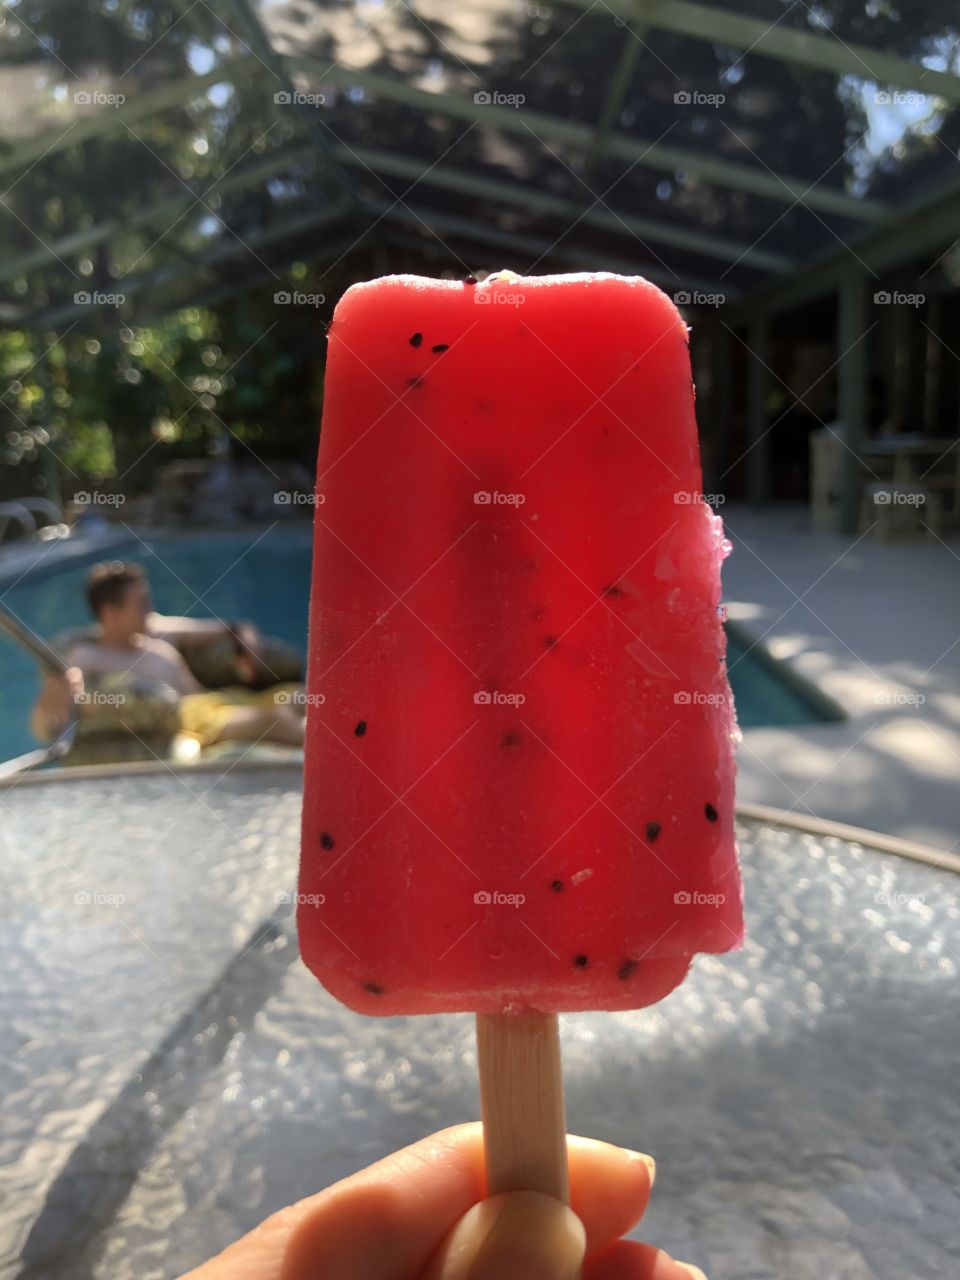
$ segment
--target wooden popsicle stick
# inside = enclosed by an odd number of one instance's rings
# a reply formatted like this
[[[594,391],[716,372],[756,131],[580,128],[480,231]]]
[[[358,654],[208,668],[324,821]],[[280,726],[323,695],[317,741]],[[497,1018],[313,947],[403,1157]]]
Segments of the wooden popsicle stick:
[[[490,1196],[514,1190],[538,1190],[569,1204],[566,1134],[558,1021],[557,1014],[477,1014],[478,1057],[488,1192]]]

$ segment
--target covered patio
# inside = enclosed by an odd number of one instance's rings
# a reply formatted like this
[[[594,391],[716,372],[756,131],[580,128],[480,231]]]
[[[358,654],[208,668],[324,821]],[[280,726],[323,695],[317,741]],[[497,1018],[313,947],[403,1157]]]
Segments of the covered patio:
[[[506,265],[527,274],[583,267],[644,274],[670,291],[691,319],[706,463],[705,489],[760,504],[784,497],[809,501],[821,528],[938,533],[960,520],[960,370],[958,114],[957,32],[930,5],[871,16],[798,6],[755,14],[682,0],[561,1],[521,13],[508,3],[458,8],[232,2],[228,6],[111,7],[80,30],[55,5],[31,17],[12,7],[0,73],[8,90],[7,144],[0,157],[8,182],[0,319],[35,334],[38,382],[56,383],[54,348],[64,334],[113,336],[182,307],[248,306],[257,289],[287,296],[298,279],[324,291],[319,315],[328,314],[346,267],[456,273]],[[23,428],[45,430],[54,451],[58,419],[44,406],[5,404]]]

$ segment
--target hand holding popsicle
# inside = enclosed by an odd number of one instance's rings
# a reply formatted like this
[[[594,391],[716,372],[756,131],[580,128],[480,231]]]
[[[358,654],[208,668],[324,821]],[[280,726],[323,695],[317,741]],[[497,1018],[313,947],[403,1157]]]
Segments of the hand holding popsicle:
[[[531,1192],[482,1201],[485,1179],[481,1127],[473,1123],[440,1132],[274,1215],[211,1261],[190,1272],[183,1280],[529,1280],[572,1280],[581,1273],[586,1280],[701,1280],[700,1270],[677,1262],[652,1246],[619,1238],[645,1213],[652,1183],[653,1160],[598,1141],[569,1137],[572,1212],[551,1198]]]

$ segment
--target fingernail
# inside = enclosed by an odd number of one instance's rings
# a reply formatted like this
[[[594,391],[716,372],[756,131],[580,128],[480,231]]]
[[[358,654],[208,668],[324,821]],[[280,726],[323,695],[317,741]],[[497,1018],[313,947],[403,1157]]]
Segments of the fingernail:
[[[698,1267],[693,1264],[685,1263],[678,1263],[692,1278],[692,1280],[708,1280],[706,1274]]]
[[[521,1277],[525,1280],[577,1280],[585,1252],[585,1233],[582,1223],[569,1208],[550,1196],[534,1192],[515,1192],[495,1197],[474,1206],[459,1223],[450,1239],[441,1280],[503,1280],[507,1277]]]
[[[648,1172],[650,1185],[652,1187],[655,1181],[656,1175],[656,1162],[653,1157],[641,1152],[628,1149],[626,1149],[628,1155],[632,1161],[639,1161],[645,1164]]]

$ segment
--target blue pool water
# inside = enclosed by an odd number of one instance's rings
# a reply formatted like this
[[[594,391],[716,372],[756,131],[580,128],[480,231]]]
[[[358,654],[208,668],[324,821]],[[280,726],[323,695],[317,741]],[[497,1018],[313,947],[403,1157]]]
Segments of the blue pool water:
[[[127,558],[141,563],[149,572],[156,608],[163,613],[202,617],[249,618],[264,631],[303,648],[305,643],[310,569],[310,534],[306,528],[292,532],[203,534],[154,537],[141,542],[136,538],[69,559],[69,563],[45,564],[5,591],[0,582],[0,601],[38,635],[47,638],[69,628],[90,622],[82,592],[89,566],[106,558]],[[804,724],[824,719],[824,715],[774,670],[746,650],[738,637],[730,636],[729,668],[741,726]],[[28,727],[28,713],[40,686],[34,661],[0,631],[0,761],[35,746]]]
[[[7,593],[0,584],[0,603],[44,639],[73,627],[91,623],[82,589],[90,566],[105,559],[128,559],[140,563],[149,574],[155,607],[160,613],[198,617],[243,618],[255,621],[263,631],[303,648],[306,636],[311,546],[309,529],[268,533],[209,533],[127,540],[89,553],[58,567],[45,564],[35,573],[29,573]],[[35,662],[0,630],[0,762],[35,745],[28,727],[28,713],[40,687]]]

